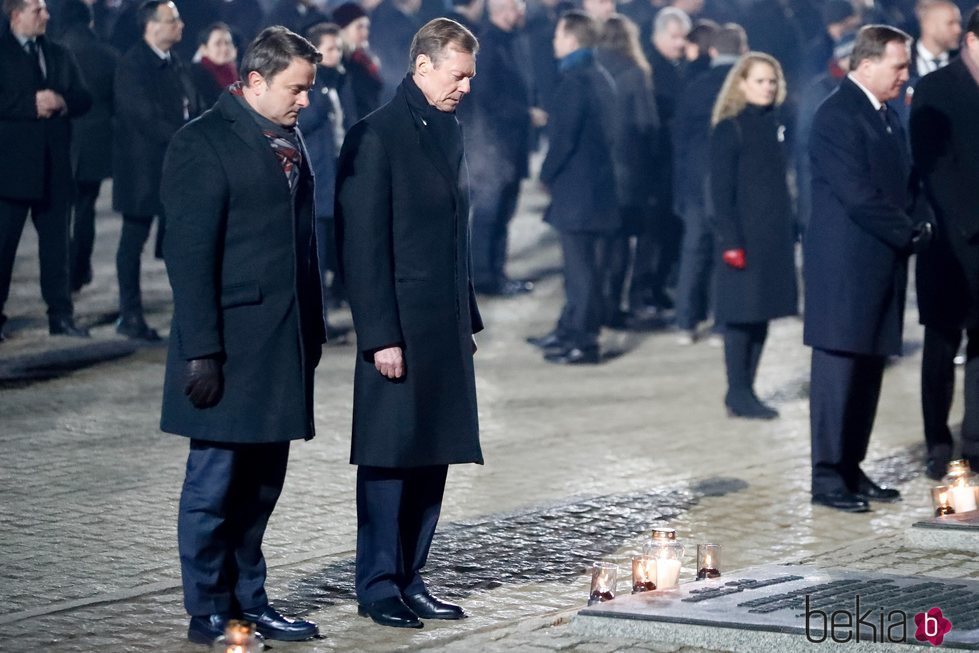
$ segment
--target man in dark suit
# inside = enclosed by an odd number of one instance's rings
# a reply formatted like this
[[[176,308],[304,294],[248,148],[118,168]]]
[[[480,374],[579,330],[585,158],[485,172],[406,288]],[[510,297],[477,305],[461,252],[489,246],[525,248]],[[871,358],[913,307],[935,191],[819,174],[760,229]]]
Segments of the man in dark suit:
[[[923,78],[916,89],[911,109],[910,134],[914,163],[923,177],[928,200],[935,214],[936,235],[933,243],[917,260],[916,278],[920,321],[926,326],[922,361],[922,402],[925,436],[929,454],[927,473],[933,479],[941,479],[952,456],[953,440],[947,423],[955,386],[954,361],[965,329],[968,338],[965,369],[965,411],[962,426],[962,453],[974,466],[979,467],[979,193],[979,119],[979,8],[969,18],[964,44],[959,56],[947,66]]]
[[[77,291],[92,281],[91,259],[95,237],[95,205],[104,179],[112,176],[112,129],[114,92],[113,84],[118,55],[112,48],[98,39],[92,26],[92,9],[82,0],[65,0],[61,7],[62,42],[75,56],[93,101],[91,111],[73,121],[71,155],[76,188],[71,235],[70,270],[71,290]]]
[[[142,39],[121,58],[115,76],[115,133],[113,155],[113,208],[124,216],[116,260],[120,297],[120,317],[116,326],[117,332],[130,338],[150,341],[159,340],[159,335],[144,320],[140,286],[141,255],[154,219],[158,216],[158,246],[165,227],[165,214],[158,194],[163,159],[168,143],[176,131],[198,113],[200,103],[191,78],[173,47],[182,37],[183,25],[175,3],[165,0],[148,0],[139,7],[138,20]]]
[[[591,17],[579,11],[569,11],[558,21],[554,41],[554,50],[561,76],[556,90],[548,127],[549,147],[539,178],[552,195],[544,219],[560,233],[564,270],[565,304],[555,329],[549,335],[528,340],[543,349],[546,361],[563,364],[597,364],[600,360],[599,339],[604,307],[600,273],[605,239],[617,231],[621,224],[613,158],[618,124],[614,82],[608,72],[594,61],[592,50],[599,38],[599,26]]]
[[[903,124],[907,127],[910,114],[910,107],[917,84],[923,77],[944,67],[956,56],[962,31],[962,19],[959,7],[949,0],[922,0],[916,4],[915,11],[920,29],[920,34],[912,46],[909,67],[909,79],[903,91],[904,101],[898,105]]]
[[[460,607],[440,601],[429,592],[422,576],[440,512],[448,464],[484,462],[479,443],[473,356],[476,348],[473,334],[483,329],[469,273],[468,181],[461,130],[454,114],[470,87],[478,45],[472,33],[450,19],[439,18],[424,25],[413,38],[408,59],[412,64],[393,100],[352,127],[342,147],[337,178],[336,220],[342,277],[346,287],[357,337],[351,463],[357,465],[357,513],[356,592],[360,613],[385,626],[419,628],[423,619],[460,619],[466,616]]]
[[[869,509],[868,500],[894,501],[900,498],[896,490],[879,487],[859,467],[866,454],[878,402],[886,357],[901,354],[901,350],[908,255],[926,244],[932,228],[928,222],[915,225],[910,214],[914,197],[909,183],[910,159],[901,123],[885,103],[897,97],[907,77],[910,38],[902,31],[879,24],[861,28],[853,50],[849,75],[816,112],[810,137],[810,153],[812,166],[813,212],[804,243],[804,275],[806,290],[804,342],[813,348],[810,399],[812,454],[812,502],[845,511],[861,512]]]
[[[530,91],[521,74],[517,47],[518,25],[522,15],[522,0],[489,0],[489,23],[480,34],[480,83],[474,87],[470,105],[472,121],[465,125],[473,179],[472,243],[474,284],[477,292],[489,295],[510,296],[532,291],[533,285],[530,281],[507,278],[504,270],[507,254],[508,226],[516,210],[521,181],[527,176],[531,127],[541,127],[546,121],[546,114],[532,105]]]
[[[673,140],[676,195],[675,207],[684,220],[684,228],[679,267],[676,297],[676,318],[682,344],[693,344],[698,337],[697,326],[709,316],[711,273],[715,254],[713,233],[706,210],[705,189],[709,159],[708,151],[713,107],[727,76],[737,59],[747,51],[747,38],[741,26],[728,24],[715,33],[709,46],[710,68],[690,81],[680,93],[674,129]]]
[[[312,173],[296,120],[307,103],[320,54],[306,40],[279,26],[262,31],[242,58],[241,81],[222,94],[213,108],[173,136],[163,167],[161,195],[170,223],[163,252],[175,302],[161,416],[161,430],[190,438],[190,449],[179,507],[178,538],[189,640],[208,644],[222,634],[229,617],[252,621],[267,639],[306,640],[318,634],[315,623],[285,618],[270,606],[265,590],[266,565],[261,549],[264,532],[283,485],[291,440],[313,438],[313,378],[324,336],[314,230]]]
[[[38,233],[42,298],[48,306],[49,332],[53,335],[88,336],[88,331],[75,325],[69,285],[69,242],[68,233],[72,183],[70,160],[70,119],[84,114],[91,105],[91,97],[83,84],[76,64],[68,51],[44,37],[49,16],[44,0],[3,0],[3,10],[10,26],[0,34],[0,140],[4,145],[4,153],[0,158],[0,342],[4,341],[3,327],[7,319],[2,310],[8,297],[17,247],[29,213]]]

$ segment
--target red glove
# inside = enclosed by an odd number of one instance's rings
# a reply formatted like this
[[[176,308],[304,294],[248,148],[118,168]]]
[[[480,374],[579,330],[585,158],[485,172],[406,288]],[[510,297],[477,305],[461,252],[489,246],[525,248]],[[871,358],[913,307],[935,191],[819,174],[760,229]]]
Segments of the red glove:
[[[744,270],[746,266],[745,252],[743,248],[724,250],[721,257],[725,263],[733,268],[740,270]]]

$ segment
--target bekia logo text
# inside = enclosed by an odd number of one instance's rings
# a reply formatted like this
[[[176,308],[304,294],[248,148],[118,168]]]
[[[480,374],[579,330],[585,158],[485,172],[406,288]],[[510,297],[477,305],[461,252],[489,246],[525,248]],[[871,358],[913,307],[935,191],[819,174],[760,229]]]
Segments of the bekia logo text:
[[[811,643],[821,643],[829,639],[837,643],[855,642],[894,643],[906,643],[908,634],[908,617],[906,612],[896,609],[885,612],[884,608],[861,609],[860,595],[855,596],[853,610],[836,610],[828,614],[811,606],[810,595],[805,596],[805,635]],[[915,639],[922,642],[927,641],[934,646],[941,646],[945,636],[952,630],[952,623],[944,617],[940,608],[934,607],[925,612],[915,614],[914,621],[916,626]]]

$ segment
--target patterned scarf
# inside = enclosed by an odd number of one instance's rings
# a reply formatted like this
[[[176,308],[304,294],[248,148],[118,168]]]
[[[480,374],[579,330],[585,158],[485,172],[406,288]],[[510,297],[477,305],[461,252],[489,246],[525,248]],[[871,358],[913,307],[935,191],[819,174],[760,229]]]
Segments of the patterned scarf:
[[[252,114],[261,129],[262,133],[266,138],[287,179],[291,191],[295,192],[299,181],[302,162],[302,156],[297,137],[294,130],[289,130],[273,123],[257,113],[245,102],[241,81],[229,86],[229,92],[239,100]]]

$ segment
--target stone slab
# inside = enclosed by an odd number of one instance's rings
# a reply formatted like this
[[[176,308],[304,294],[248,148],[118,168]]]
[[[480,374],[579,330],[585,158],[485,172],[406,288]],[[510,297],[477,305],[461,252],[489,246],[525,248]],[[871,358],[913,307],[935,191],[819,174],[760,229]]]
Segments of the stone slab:
[[[842,641],[859,642],[863,650],[895,650],[895,646],[931,644],[915,640],[915,615],[938,606],[952,623],[952,630],[946,635],[942,647],[954,649],[979,650],[979,581],[946,581],[932,578],[879,574],[811,566],[768,565],[746,569],[715,580],[682,584],[679,589],[627,595],[580,610],[572,627],[583,634],[627,637],[724,650],[752,652],[763,650],[811,650],[812,641],[831,643],[833,633]],[[827,633],[826,622],[836,612],[839,629]],[[856,626],[861,614],[863,627]],[[810,616],[807,624],[807,599]]]
[[[906,531],[906,538],[908,545],[916,548],[946,551],[951,550],[966,551],[979,554],[979,510],[970,512],[939,517],[935,517],[914,523],[911,528]]]

